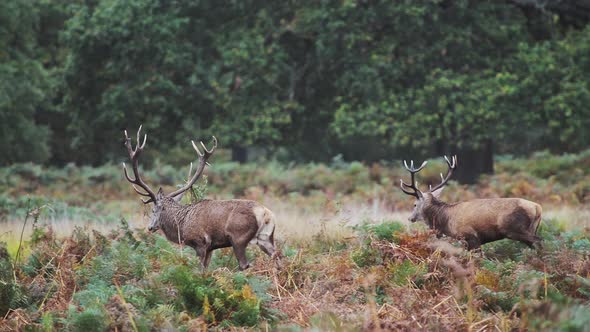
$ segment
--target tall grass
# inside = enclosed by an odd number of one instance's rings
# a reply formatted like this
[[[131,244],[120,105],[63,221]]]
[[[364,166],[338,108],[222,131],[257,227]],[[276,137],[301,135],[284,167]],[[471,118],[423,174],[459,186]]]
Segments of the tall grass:
[[[544,217],[539,234],[544,238],[544,249],[532,250],[508,239],[483,246],[482,253],[465,252],[460,242],[449,239],[438,240],[423,224],[408,224],[407,216],[413,202],[395,187],[405,171],[387,164],[366,165],[338,160],[331,165],[315,164],[304,165],[215,163],[208,171],[208,185],[200,185],[209,198],[239,197],[258,200],[273,210],[277,217],[277,241],[285,256],[284,269],[278,272],[258,249],[248,249],[253,268],[240,274],[232,250],[215,250],[210,272],[202,273],[191,248],[175,246],[159,235],[144,232],[149,208],[141,205],[117,166],[48,168],[30,164],[14,165],[0,170],[0,243],[0,270],[0,291],[4,299],[0,322],[0,330],[48,329],[63,330],[237,329],[244,327],[259,329],[446,330],[583,330],[588,324],[590,297],[590,213],[586,188],[590,151],[579,155],[554,156],[538,154],[532,160],[504,158],[498,161],[496,175],[483,177],[476,186],[463,186],[452,183],[444,195],[449,202],[476,197],[520,196],[543,203]],[[168,191],[184,181],[187,171],[157,164],[145,174],[153,187],[162,184]],[[44,205],[35,228],[25,221],[28,199],[36,206]],[[423,184],[436,181],[443,164],[435,162],[421,174]],[[23,229],[22,259],[13,264]]]

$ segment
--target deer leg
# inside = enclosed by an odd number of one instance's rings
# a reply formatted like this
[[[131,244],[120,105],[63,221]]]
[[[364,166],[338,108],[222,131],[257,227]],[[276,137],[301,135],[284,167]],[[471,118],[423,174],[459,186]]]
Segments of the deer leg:
[[[282,267],[281,255],[280,251],[277,251],[275,246],[274,243],[274,231],[270,236],[269,238],[265,239],[258,239],[257,243],[261,250],[271,257],[271,259],[275,261],[275,265],[279,270],[283,268]]]
[[[540,238],[534,235],[532,235],[524,233],[518,233],[510,236],[508,236],[508,238],[513,240],[518,241],[526,245],[530,248],[534,248],[533,244],[538,241],[540,240]]]
[[[467,243],[467,249],[470,250],[476,249],[480,248],[481,244],[479,240],[476,236],[472,235],[467,235],[466,237],[465,235],[465,240]]]
[[[201,263],[201,267],[203,271],[206,271],[208,263],[207,265],[206,263],[207,249],[204,247],[196,247],[195,250],[199,258]]]
[[[250,266],[247,259],[246,254],[246,245],[234,244],[232,244],[234,252],[239,263],[239,268],[240,270],[244,270],[248,268]]]
[[[207,269],[211,259],[212,254],[212,250],[207,250],[203,261],[202,264],[205,270]]]
[[[273,256],[275,252],[275,248],[271,238],[269,236],[262,234],[260,234],[257,239],[257,243],[261,250],[269,256],[271,257]]]

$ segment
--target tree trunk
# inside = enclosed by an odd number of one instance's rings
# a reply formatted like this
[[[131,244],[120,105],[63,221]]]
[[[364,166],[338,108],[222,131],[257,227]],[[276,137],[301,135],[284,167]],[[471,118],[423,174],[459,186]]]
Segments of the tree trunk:
[[[248,157],[247,150],[245,147],[239,146],[233,146],[232,149],[232,161],[243,163],[247,162]]]
[[[491,139],[485,141],[478,149],[468,148],[458,148],[457,151],[458,166],[454,178],[459,182],[463,184],[472,184],[476,183],[480,175],[485,174],[493,174],[494,170],[493,155],[493,142]]]

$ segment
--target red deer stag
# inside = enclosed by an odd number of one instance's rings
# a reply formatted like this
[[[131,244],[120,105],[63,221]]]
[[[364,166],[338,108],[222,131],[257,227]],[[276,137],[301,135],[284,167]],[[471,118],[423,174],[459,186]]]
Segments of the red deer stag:
[[[125,145],[128,151],[134,175],[134,180],[129,175],[124,162],[123,165],[125,178],[132,183],[132,187],[138,194],[147,198],[142,200],[144,204],[153,203],[152,211],[148,230],[154,232],[161,229],[168,240],[180,244],[185,244],[195,249],[204,270],[208,267],[213,249],[232,247],[239,262],[239,266],[241,270],[248,268],[249,264],[246,257],[246,248],[250,243],[256,244],[273,259],[278,253],[275,248],[274,239],[275,217],[271,211],[257,202],[249,200],[205,200],[189,205],[183,205],[179,203],[182,196],[197,180],[201,175],[207,163],[208,158],[212,155],[217,146],[217,140],[213,135],[213,146],[209,151],[201,141],[202,153],[192,140],[192,145],[199,157],[199,162],[195,172],[192,177],[189,170],[189,180],[183,187],[165,195],[161,187],[156,194],[141,178],[138,167],[138,159],[142,152],[147,140],[147,133],[141,143],[141,125],[137,133],[137,146],[133,150],[130,138],[125,130]],[[277,255],[277,266],[281,265]]]
[[[536,234],[541,219],[542,207],[538,204],[521,198],[506,198],[476,199],[457,203],[449,204],[439,200],[440,194],[457,166],[457,156],[452,157],[452,163],[445,155],[448,171],[445,177],[440,173],[442,182],[428,191],[423,193],[417,187],[414,175],[426,166],[427,160],[420,167],[415,168],[412,160],[409,167],[405,160],[404,165],[411,175],[411,185],[400,179],[400,185],[403,192],[416,198],[413,211],[409,218],[410,222],[423,221],[431,228],[435,230],[438,236],[445,235],[458,239],[465,239],[469,250],[477,248],[486,243],[506,238],[522,242],[532,248],[533,244],[541,240]]]

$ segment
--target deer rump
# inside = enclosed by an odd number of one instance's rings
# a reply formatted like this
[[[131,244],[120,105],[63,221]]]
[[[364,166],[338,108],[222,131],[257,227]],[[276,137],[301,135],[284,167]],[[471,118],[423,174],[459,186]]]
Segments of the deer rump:
[[[466,241],[469,249],[477,248],[483,244],[506,238],[522,242],[530,247],[541,239],[536,234],[541,221],[542,207],[538,204],[521,198],[502,198],[498,199],[478,199],[452,204],[447,204],[435,199],[432,204],[425,212],[428,225],[443,234]]]

